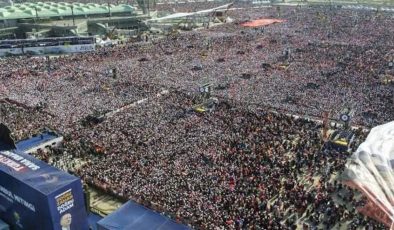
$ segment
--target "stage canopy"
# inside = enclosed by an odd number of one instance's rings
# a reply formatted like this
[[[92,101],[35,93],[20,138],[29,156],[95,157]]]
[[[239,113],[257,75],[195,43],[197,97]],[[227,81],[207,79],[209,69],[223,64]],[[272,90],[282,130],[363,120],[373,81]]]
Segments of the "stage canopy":
[[[285,21],[286,20],[278,19],[257,19],[259,20],[255,20],[243,23],[241,25],[245,27],[258,27],[265,26],[276,23],[281,23]]]
[[[97,230],[115,230],[128,229],[151,230],[184,230],[189,229],[187,226],[179,224],[164,216],[132,201],[129,201],[112,213],[97,223],[98,227]]]

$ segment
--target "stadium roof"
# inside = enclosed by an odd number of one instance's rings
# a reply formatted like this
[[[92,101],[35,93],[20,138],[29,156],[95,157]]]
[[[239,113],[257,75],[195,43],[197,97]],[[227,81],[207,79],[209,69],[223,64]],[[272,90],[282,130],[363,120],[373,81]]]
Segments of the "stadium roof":
[[[110,9],[108,8],[108,4],[82,3],[69,3],[61,2],[57,3],[53,2],[38,2],[34,3],[15,4],[11,6],[7,6],[3,8],[0,8],[0,20],[21,19],[26,19],[39,17],[39,18],[62,17],[72,16],[73,13],[77,16],[93,15],[113,13],[132,13],[136,10],[133,6],[124,4],[116,5],[110,4]],[[72,13],[72,8],[74,12]]]

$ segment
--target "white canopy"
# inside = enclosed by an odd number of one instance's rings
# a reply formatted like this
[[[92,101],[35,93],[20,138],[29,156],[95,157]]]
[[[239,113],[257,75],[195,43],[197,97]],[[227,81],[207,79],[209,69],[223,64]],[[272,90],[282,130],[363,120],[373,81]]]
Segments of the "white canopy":
[[[345,183],[352,187],[356,188],[363,193],[363,195],[367,197],[368,201],[365,207],[360,209],[361,212],[385,224],[389,227],[392,227],[394,220],[394,170],[394,121],[392,122],[378,126],[372,129],[366,140],[360,145],[356,152],[352,155],[351,159],[346,166],[345,177],[346,175]]]

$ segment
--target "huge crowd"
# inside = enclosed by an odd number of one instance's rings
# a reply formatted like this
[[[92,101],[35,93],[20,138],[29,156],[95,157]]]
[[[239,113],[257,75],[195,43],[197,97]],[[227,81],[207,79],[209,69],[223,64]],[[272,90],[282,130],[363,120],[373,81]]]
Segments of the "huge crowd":
[[[192,100],[182,93],[174,92],[150,103],[142,110],[138,108],[127,110],[91,129],[85,130],[86,134],[81,134],[100,147],[85,166],[76,171],[84,180],[118,196],[128,198],[167,214],[183,223],[202,229],[286,229],[304,223],[312,228],[325,226],[329,228],[357,219],[356,213],[345,205],[339,205],[334,202],[334,195],[344,191],[340,185],[333,182],[331,175],[341,171],[349,153],[323,150],[320,136],[321,126],[313,122],[269,112],[265,109],[244,109],[242,106],[224,102],[219,104],[211,114],[200,115],[184,109],[191,106]],[[87,150],[77,144],[74,153],[81,154]],[[146,123],[145,117],[149,117],[150,122]],[[346,210],[351,214],[346,216]],[[363,133],[356,133],[361,137]]]
[[[70,168],[86,182],[117,196],[134,200],[170,216],[181,222],[200,229],[293,229],[301,226],[328,229],[346,224],[347,228],[355,228],[360,225],[381,228],[380,224],[359,215],[354,209],[361,203],[352,190],[342,186],[335,178],[342,173],[349,152],[324,149],[321,140],[321,125],[306,118],[318,118],[327,110],[335,120],[344,107],[351,107],[355,111],[352,124],[368,128],[394,119],[393,86],[384,83],[383,79],[394,74],[391,64],[394,60],[393,27],[391,15],[384,13],[321,8],[295,8],[246,9],[228,12],[234,23],[169,36],[162,39],[110,48],[102,48],[94,52],[50,59],[21,57],[0,60],[0,121],[10,126],[16,139],[23,139],[45,127],[53,129],[65,136],[63,149],[54,151],[55,156],[50,162],[66,168]],[[199,102],[198,86],[211,83],[213,96],[220,100],[213,112],[197,113],[191,108]],[[265,27],[249,28],[241,26],[242,22],[263,17],[280,17],[287,21]],[[64,166],[65,161],[81,157],[86,164],[82,167]],[[365,137],[365,133],[357,129],[353,150]],[[105,117],[98,122],[85,122],[90,117]],[[108,70],[116,68],[117,76],[107,74]],[[131,106],[133,102],[147,98],[141,103]],[[287,114],[300,115],[297,119]],[[157,95],[165,89],[168,93]],[[39,153],[46,160],[47,154]]]

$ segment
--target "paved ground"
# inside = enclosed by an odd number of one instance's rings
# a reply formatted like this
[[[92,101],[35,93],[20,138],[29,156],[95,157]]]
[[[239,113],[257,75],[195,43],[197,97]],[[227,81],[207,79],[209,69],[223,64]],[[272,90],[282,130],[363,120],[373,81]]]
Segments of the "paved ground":
[[[117,209],[122,205],[123,205],[123,202],[122,202],[114,197],[113,197],[95,189],[90,187],[88,190],[89,190],[90,198],[90,203],[91,211],[103,216],[107,215],[111,213]]]

